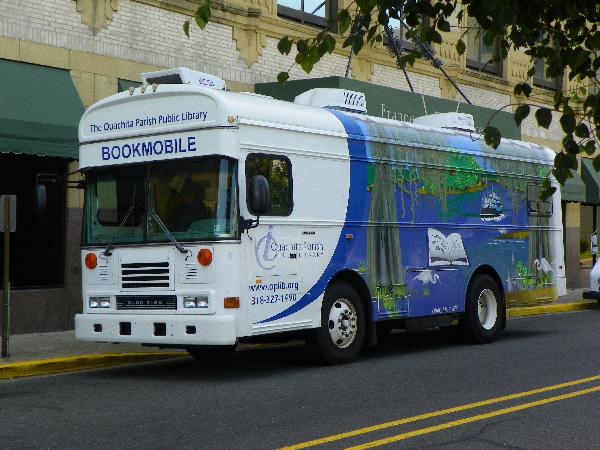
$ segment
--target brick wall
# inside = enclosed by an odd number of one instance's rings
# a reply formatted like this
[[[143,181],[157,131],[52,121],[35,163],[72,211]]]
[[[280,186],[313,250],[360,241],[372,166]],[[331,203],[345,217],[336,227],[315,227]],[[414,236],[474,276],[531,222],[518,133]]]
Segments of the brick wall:
[[[564,132],[563,132],[559,122],[560,117],[560,113],[552,111],[552,121],[548,129],[543,128],[538,126],[535,117],[535,112],[538,108],[531,108],[529,116],[522,122],[522,135],[524,136],[546,140],[561,142],[564,136]]]
[[[374,72],[370,82],[377,84],[407,91],[411,91],[402,71],[395,67],[388,67],[376,64],[374,68]],[[441,96],[441,92],[438,78],[409,72],[409,77],[412,85],[416,93],[439,97]]]
[[[293,55],[285,57],[278,53],[276,39],[268,38],[259,60],[249,68],[240,57],[233,39],[231,27],[211,22],[203,32],[192,25],[189,41],[182,32],[182,25],[187,16],[181,14],[127,0],[119,0],[119,6],[108,26],[94,36],[86,25],[81,23],[81,17],[73,0],[47,0],[43,1],[27,0],[0,0],[0,36],[8,37],[157,66],[166,67],[184,66],[214,74],[227,80],[248,84],[273,81],[279,71],[287,70],[293,62]],[[347,58],[329,54],[312,72],[311,77],[344,74]],[[291,79],[309,77],[298,66],[291,71]]]
[[[460,88],[470,101],[475,105],[488,108],[497,109],[503,108],[511,102],[511,97],[508,95],[495,92],[472,86],[464,85],[459,85]],[[461,102],[466,102],[458,92],[455,92],[454,99]],[[512,112],[512,109],[504,109],[504,111]]]

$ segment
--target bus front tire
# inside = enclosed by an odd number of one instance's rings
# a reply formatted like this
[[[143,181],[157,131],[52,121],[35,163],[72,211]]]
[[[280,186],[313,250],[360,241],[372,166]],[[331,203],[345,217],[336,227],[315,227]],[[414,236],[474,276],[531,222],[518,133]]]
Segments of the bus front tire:
[[[338,364],[351,362],[357,358],[364,344],[366,323],[365,318],[364,307],[358,294],[354,288],[345,282],[335,282],[326,290],[321,311],[321,326],[313,330],[307,341],[308,346],[314,351],[321,360],[330,364]]]
[[[503,326],[505,315],[505,307],[503,297],[497,284],[491,276],[484,274],[479,274],[473,281],[469,287],[466,299],[464,316],[461,322],[461,328],[466,338],[472,342],[481,344],[490,342],[497,338],[501,331]]]

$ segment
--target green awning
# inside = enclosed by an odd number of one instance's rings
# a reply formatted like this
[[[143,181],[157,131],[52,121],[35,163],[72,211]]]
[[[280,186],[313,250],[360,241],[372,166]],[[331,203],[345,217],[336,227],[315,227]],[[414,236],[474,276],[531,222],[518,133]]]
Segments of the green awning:
[[[566,180],[565,184],[561,188],[561,198],[563,201],[574,202],[585,202],[586,198],[586,186],[584,182],[580,176],[576,171],[571,169],[570,172],[572,177]]]
[[[142,83],[138,81],[134,81],[122,79],[118,79],[118,88],[119,92],[127,91],[130,87],[134,87],[135,88],[139,87]]]
[[[83,106],[67,70],[59,69],[0,59],[0,152],[28,154],[78,159],[78,123],[84,111]]]
[[[586,190],[586,196],[585,203],[592,204],[600,205],[600,174],[594,169],[592,159],[584,158],[581,159],[582,171],[582,179],[585,184]]]

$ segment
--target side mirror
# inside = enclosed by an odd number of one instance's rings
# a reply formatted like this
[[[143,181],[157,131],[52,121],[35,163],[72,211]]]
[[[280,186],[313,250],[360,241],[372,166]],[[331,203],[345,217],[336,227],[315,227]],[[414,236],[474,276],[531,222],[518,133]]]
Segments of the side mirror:
[[[269,210],[271,202],[269,181],[264,176],[260,175],[255,175],[249,181],[247,193],[248,205],[251,213],[260,216]]]
[[[32,202],[33,204],[33,214],[34,218],[37,222],[42,223],[46,222],[47,218],[47,191],[45,185],[36,183],[34,189]]]

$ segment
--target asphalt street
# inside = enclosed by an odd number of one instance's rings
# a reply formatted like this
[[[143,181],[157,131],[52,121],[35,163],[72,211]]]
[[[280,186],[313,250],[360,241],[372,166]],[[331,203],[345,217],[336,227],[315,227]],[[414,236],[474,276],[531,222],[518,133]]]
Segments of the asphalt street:
[[[247,350],[235,353],[229,361],[213,367],[188,358],[123,367],[0,382],[0,448],[198,448],[253,449],[277,448],[302,444],[320,449],[341,448],[442,448],[461,449],[500,448],[549,449],[600,448],[600,314],[599,310],[512,319],[502,338],[493,344],[476,346],[446,342],[437,331],[393,334],[387,343],[365,353],[356,363],[340,366],[320,366],[314,363],[302,344]]]

